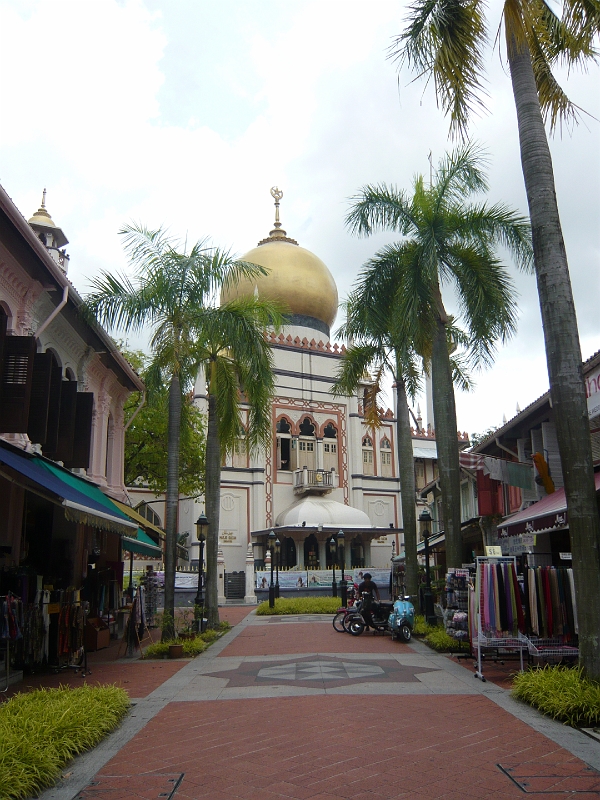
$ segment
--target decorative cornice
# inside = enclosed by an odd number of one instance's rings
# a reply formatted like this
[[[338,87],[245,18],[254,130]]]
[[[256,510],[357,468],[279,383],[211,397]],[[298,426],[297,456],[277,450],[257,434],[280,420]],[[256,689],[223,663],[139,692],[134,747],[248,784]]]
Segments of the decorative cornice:
[[[336,343],[332,344],[328,341],[324,342],[320,340],[317,342],[314,338],[309,341],[306,337],[300,339],[300,336],[292,337],[289,333],[286,337],[282,332],[278,335],[272,331],[265,331],[265,339],[270,343],[282,347],[287,347],[295,349],[308,350],[325,354],[342,355],[346,354],[346,348],[344,344],[340,345]]]

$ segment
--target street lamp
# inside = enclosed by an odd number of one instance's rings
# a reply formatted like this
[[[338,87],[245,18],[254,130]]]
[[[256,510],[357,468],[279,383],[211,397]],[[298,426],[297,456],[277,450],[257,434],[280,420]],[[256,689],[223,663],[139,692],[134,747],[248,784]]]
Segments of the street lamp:
[[[279,570],[281,551],[281,544],[279,539],[277,538],[275,542],[276,566],[276,574],[275,597],[279,598],[280,594],[279,579]]]
[[[273,577],[274,563],[274,552],[276,536],[272,529],[268,536],[268,540],[270,553],[270,558],[271,562],[270,567],[270,575],[269,598],[269,607],[273,608],[275,604],[275,590]]]
[[[433,598],[431,590],[431,582],[429,556],[429,543],[430,529],[432,518],[428,510],[424,509],[418,517],[421,535],[424,542],[425,558],[425,569],[426,585],[424,593],[424,611],[426,622],[432,625],[436,625],[437,621],[434,613],[433,604]]]
[[[335,568],[336,564],[336,553],[337,545],[336,540],[333,534],[329,542],[329,549],[331,557],[333,570],[332,589],[332,597],[337,597],[337,588]]]
[[[197,634],[203,632],[204,607],[203,586],[203,576],[204,546],[209,524],[204,512],[202,512],[196,522],[196,533],[199,544],[198,578],[197,593],[195,599],[195,626]]]
[[[341,603],[342,607],[347,607],[347,585],[345,577],[345,539],[343,530],[340,530],[337,537],[339,557],[339,561],[341,572],[340,593]]]

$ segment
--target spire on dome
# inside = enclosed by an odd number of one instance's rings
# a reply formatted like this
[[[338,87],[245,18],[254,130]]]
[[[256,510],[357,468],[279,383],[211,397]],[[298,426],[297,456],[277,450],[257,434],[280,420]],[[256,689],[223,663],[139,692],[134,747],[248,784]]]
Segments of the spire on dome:
[[[275,202],[275,220],[274,227],[270,232],[269,237],[260,241],[258,244],[261,245],[270,242],[274,240],[283,241],[297,245],[297,241],[291,238],[287,237],[286,231],[281,226],[279,213],[280,201],[283,196],[283,191],[276,186],[270,189],[270,193]]]
[[[33,221],[43,225],[54,227],[56,226],[46,208],[46,193],[47,191],[45,187],[43,191],[41,204],[39,208],[35,213],[33,217],[29,220],[30,224]]]

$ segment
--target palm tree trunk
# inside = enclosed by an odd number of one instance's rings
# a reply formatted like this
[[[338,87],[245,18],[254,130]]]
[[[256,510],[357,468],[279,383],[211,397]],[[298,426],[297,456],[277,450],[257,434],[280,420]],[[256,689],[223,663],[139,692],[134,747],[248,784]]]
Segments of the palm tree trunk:
[[[181,417],[181,408],[182,402],[179,375],[173,374],[169,388],[168,449],[166,500],[166,536],[164,610],[165,614],[162,632],[162,641],[173,638],[175,634],[174,623],[174,597],[177,551],[177,536],[179,489],[179,468]]]
[[[410,420],[405,383],[400,374],[400,365],[396,354],[397,373],[395,377],[397,404],[397,447],[401,494],[401,503],[404,533],[405,563],[405,587],[408,594],[413,598],[417,598],[418,578],[415,493],[415,473]]]
[[[220,486],[221,458],[218,423],[217,400],[212,379],[211,378],[208,395],[208,423],[207,427],[205,491],[206,505],[206,514],[209,524],[206,545],[206,565],[207,569],[206,588],[206,606],[208,625],[214,628],[219,622],[218,599],[218,574],[217,570],[219,521],[220,513]],[[212,362],[210,370],[214,370],[215,366]]]
[[[460,567],[463,561],[462,556],[461,512],[460,497],[460,473],[456,413],[454,390],[445,324],[440,318],[437,324],[437,329],[432,348],[432,393],[438,463],[440,478],[442,505],[442,522],[445,535],[446,567]]]
[[[536,275],[543,327],[551,396],[567,500],[579,625],[580,660],[589,677],[600,680],[600,529],[594,479],[590,434],[577,323],[566,254],[556,199],[552,161],[542,117],[529,52],[526,46],[518,48],[508,33],[507,49],[518,122],[522,165],[531,221]]]

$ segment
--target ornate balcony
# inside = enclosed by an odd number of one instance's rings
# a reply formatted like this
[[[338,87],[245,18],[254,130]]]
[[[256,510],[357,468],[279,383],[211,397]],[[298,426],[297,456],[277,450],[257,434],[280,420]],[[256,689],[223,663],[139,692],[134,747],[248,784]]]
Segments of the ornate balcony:
[[[332,491],[338,485],[337,474],[332,471],[328,471],[321,469],[316,470],[305,468],[303,469],[295,470],[293,474],[293,480],[294,494],[298,496],[308,494],[326,494]]]

